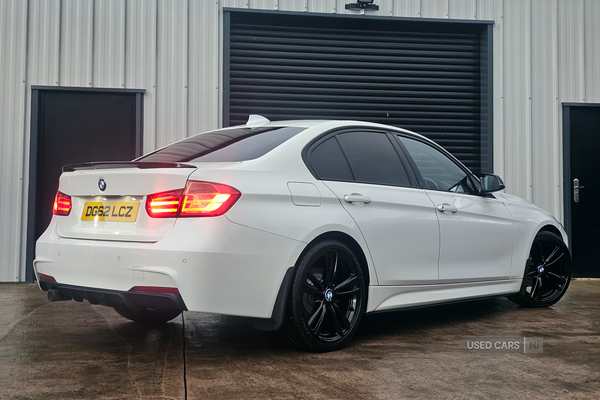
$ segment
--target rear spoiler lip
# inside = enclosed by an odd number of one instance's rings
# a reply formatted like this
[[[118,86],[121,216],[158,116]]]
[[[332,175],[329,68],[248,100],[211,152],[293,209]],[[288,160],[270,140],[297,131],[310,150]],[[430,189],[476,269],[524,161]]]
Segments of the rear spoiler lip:
[[[197,168],[193,165],[173,162],[154,162],[132,161],[111,161],[107,162],[90,162],[66,165],[62,167],[62,172],[71,172],[79,170],[111,169],[124,168],[150,169],[165,168]]]

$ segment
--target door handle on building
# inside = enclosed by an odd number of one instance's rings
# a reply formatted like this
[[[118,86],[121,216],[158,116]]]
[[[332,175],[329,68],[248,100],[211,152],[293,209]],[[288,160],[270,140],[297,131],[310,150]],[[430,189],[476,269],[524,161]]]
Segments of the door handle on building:
[[[579,190],[585,188],[585,186],[583,186],[579,185],[579,179],[575,178],[573,181],[573,186],[574,202],[577,203],[579,202]]]

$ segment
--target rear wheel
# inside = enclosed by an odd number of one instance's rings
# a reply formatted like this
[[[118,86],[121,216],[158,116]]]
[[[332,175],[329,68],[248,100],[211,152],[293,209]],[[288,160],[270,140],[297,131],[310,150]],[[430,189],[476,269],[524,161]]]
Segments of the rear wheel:
[[[520,305],[528,307],[544,307],[552,305],[560,300],[568,288],[571,278],[571,260],[569,251],[560,236],[550,232],[539,232],[534,239],[526,265],[521,291],[516,295],[507,298]]]
[[[124,305],[118,305],[113,307],[118,314],[125,318],[138,323],[155,324],[163,324],[173,319],[181,314],[182,310],[172,310],[150,309],[139,309],[133,310]]]
[[[284,335],[290,343],[305,350],[320,352],[336,350],[346,345],[355,333],[366,306],[366,288],[361,265],[351,250],[344,244],[338,241],[328,240],[315,244],[299,261],[294,277],[284,327]]]

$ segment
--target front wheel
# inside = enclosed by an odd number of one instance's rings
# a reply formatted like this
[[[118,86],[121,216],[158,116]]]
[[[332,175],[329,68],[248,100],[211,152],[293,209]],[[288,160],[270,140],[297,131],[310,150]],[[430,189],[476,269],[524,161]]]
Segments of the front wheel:
[[[341,242],[333,240],[326,240],[313,245],[299,261],[293,280],[284,329],[284,335],[292,344],[305,350],[320,352],[336,350],[346,345],[356,331],[366,306],[366,287],[362,267],[350,248]]]
[[[122,304],[113,307],[118,314],[125,318],[135,322],[149,324],[163,324],[173,319],[181,314],[181,310],[142,309],[133,310]]]
[[[559,235],[549,232],[539,232],[534,239],[526,264],[522,287],[520,293],[507,297],[517,304],[528,307],[546,307],[554,304],[560,300],[568,288],[571,278],[571,259],[569,251]]]

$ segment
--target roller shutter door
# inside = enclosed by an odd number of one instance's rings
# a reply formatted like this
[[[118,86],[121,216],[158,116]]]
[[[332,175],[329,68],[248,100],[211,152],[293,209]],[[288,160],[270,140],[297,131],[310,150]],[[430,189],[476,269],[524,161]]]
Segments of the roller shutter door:
[[[260,114],[272,120],[299,119],[352,119],[383,123],[406,128],[427,136],[446,148],[476,173],[485,165],[486,130],[488,114],[482,107],[486,86],[484,77],[490,76],[484,63],[486,50],[482,44],[482,36],[486,31],[484,25],[419,22],[397,19],[349,18],[315,16],[311,14],[298,15],[244,12],[226,12],[224,67],[225,73],[224,126],[246,123],[249,114]]]

